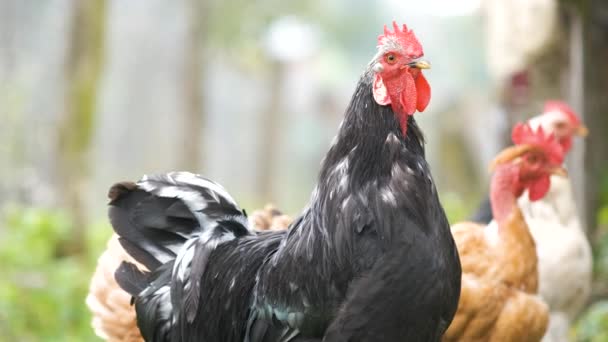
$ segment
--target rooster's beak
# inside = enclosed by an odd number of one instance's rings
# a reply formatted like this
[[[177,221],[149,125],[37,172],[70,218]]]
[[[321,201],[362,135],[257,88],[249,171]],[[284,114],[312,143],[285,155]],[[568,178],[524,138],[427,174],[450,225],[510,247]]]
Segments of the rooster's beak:
[[[420,60],[418,61],[411,62],[407,64],[410,68],[427,69],[431,69],[431,65],[428,61]]]
[[[589,132],[588,129],[584,124],[580,124],[576,129],[575,132],[578,136],[585,137],[587,136]]]

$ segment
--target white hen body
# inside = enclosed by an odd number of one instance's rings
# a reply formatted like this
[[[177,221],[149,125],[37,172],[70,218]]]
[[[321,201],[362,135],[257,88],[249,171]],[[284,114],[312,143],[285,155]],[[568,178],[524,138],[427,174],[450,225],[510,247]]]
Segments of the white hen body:
[[[527,195],[521,196],[518,202],[537,246],[539,277],[539,293],[549,306],[551,311],[551,316],[548,330],[542,342],[561,342],[568,341],[568,332],[570,325],[585,304],[590,294],[592,275],[592,258],[590,245],[582,228],[578,215],[573,195],[570,180],[557,176],[552,176],[550,190],[542,200],[535,202],[530,202]]]

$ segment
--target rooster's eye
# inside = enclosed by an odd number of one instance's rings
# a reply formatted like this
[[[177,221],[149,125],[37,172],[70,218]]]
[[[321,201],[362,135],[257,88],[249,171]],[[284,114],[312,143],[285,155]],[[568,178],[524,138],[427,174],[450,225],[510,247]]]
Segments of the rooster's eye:
[[[387,63],[392,64],[394,64],[396,62],[396,58],[394,54],[390,53],[392,54],[387,54],[385,58]]]

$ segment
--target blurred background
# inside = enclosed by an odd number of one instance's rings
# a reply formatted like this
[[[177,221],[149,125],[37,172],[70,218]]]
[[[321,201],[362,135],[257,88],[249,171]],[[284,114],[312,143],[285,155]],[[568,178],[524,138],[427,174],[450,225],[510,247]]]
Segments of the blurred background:
[[[510,143],[510,126],[539,113],[546,98],[564,99],[582,116],[591,133],[585,140],[578,139],[567,160],[579,210],[594,250],[595,276],[592,298],[571,334],[577,341],[608,341],[608,197],[608,2],[600,0],[380,0],[290,1],[268,0],[129,0],[0,0],[0,274],[0,341],[96,341],[84,299],[96,260],[112,231],[106,219],[107,188],[117,181],[138,179],[142,174],[179,170],[195,171],[222,183],[247,211],[271,202],[287,213],[295,216],[308,200],[321,160],[336,130],[359,76],[375,52],[376,37],[394,18],[414,29],[434,67],[426,73],[434,94],[428,109],[417,117],[427,137],[427,155],[451,223],[464,219],[474,211],[488,184],[487,164],[498,150]]]

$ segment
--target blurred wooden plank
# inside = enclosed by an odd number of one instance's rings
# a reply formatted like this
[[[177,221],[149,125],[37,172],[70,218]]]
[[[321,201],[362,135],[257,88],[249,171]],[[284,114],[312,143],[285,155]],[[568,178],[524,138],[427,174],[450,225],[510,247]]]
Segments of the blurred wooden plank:
[[[99,82],[103,67],[106,15],[106,2],[102,0],[83,0],[71,2],[73,11],[69,31],[69,43],[64,71],[66,83],[65,98],[65,109],[58,125],[57,144],[57,163],[58,193],[59,201],[72,212],[73,226],[68,243],[62,252],[69,253],[81,253],[85,245],[85,231],[87,224],[85,213],[83,193],[90,169],[88,154],[93,135]]]
[[[204,108],[205,103],[204,96],[203,82],[205,74],[205,64],[203,58],[203,50],[208,39],[208,0],[187,0],[186,5],[188,25],[185,47],[183,54],[184,62],[181,75],[182,79],[183,113],[177,113],[181,118],[182,132],[179,136],[181,148],[178,152],[178,168],[193,172],[201,172],[200,168],[204,159],[204,147],[206,114]]]
[[[608,139],[606,135],[608,130],[608,1],[602,0],[582,0],[582,4],[584,23],[584,80],[585,99],[584,103],[585,115],[585,121],[589,128],[589,135],[586,140],[584,161],[585,167],[585,217],[589,227],[588,233],[593,236],[597,227],[597,214],[600,204],[599,199],[600,181],[608,170]]]

